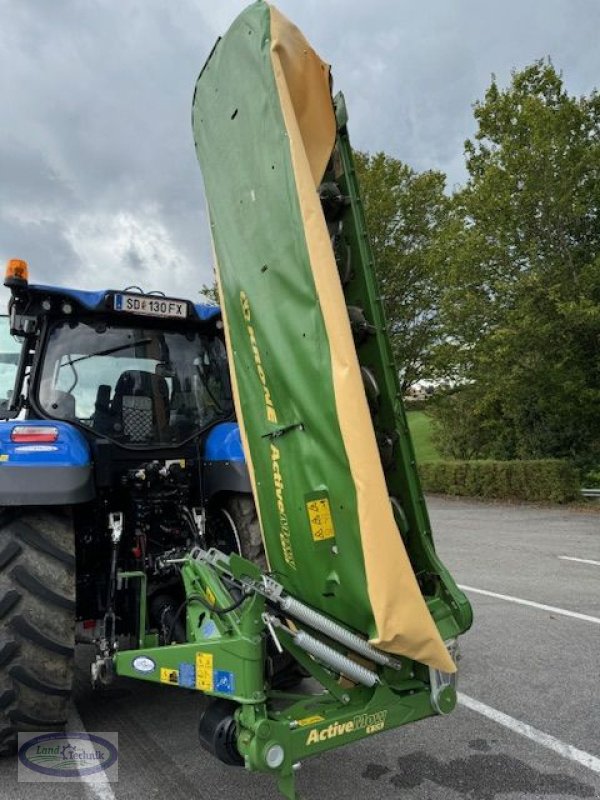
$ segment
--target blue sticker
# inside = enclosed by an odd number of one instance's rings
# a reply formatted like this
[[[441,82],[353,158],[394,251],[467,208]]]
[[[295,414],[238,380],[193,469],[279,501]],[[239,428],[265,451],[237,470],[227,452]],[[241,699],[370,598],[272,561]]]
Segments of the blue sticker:
[[[214,691],[225,694],[233,694],[235,691],[235,676],[233,672],[221,670],[214,670]]]
[[[183,687],[195,688],[196,680],[195,666],[192,664],[183,662],[179,664],[178,672],[179,670],[179,685]]]
[[[205,638],[209,638],[214,636],[219,632],[216,625],[211,619],[202,627],[201,632]]]

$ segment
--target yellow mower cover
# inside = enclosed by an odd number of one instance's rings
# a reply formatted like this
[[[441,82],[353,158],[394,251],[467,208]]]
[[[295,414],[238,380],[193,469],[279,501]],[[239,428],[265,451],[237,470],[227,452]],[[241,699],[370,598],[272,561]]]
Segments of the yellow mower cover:
[[[270,569],[291,594],[369,638],[375,646],[451,673],[455,668],[422,595],[393,513],[333,246],[318,191],[335,148],[337,127],[330,87],[330,71],[297,28],[272,6],[259,0],[246,9],[216,45],[197,82],[193,107],[194,138],[205,184],[236,407]]]

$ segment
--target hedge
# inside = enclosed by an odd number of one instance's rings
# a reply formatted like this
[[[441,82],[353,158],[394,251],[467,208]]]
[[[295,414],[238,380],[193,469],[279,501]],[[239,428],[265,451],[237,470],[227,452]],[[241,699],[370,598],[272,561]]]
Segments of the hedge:
[[[568,502],[579,496],[579,478],[576,470],[568,461],[553,459],[546,460],[500,461],[488,460],[424,462],[418,467],[423,488],[426,492],[500,499],[512,499],[560,503]]]

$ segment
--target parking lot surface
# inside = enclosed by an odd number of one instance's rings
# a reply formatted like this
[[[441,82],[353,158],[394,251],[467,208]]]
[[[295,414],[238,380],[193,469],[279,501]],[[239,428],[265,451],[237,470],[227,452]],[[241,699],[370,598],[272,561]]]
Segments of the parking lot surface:
[[[474,628],[461,639],[462,656],[459,683],[461,702],[453,714],[400,728],[306,761],[298,773],[298,789],[306,800],[401,798],[405,800],[502,800],[544,798],[548,800],[600,797],[600,514],[570,509],[482,503],[433,497],[428,500],[438,552],[474,604]],[[15,760],[0,761],[0,799],[5,800],[49,800],[53,798],[92,800],[230,800],[275,800],[278,796],[273,779],[226,766],[204,754],[197,742],[196,727],[202,699],[193,692],[123,680],[101,694],[90,691],[85,666],[87,653],[82,648],[71,730],[116,731],[119,736],[119,781],[111,784],[19,784]]]

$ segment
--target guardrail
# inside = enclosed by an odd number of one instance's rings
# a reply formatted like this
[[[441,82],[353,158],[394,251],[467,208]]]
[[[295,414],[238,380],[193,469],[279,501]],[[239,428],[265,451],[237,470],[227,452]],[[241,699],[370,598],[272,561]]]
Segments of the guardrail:
[[[583,488],[580,490],[580,494],[585,497],[600,498],[600,488]]]

